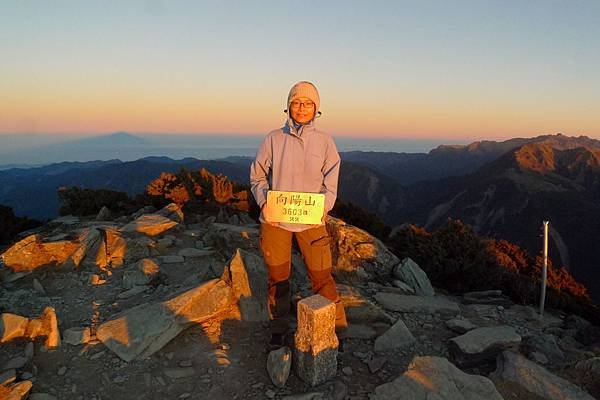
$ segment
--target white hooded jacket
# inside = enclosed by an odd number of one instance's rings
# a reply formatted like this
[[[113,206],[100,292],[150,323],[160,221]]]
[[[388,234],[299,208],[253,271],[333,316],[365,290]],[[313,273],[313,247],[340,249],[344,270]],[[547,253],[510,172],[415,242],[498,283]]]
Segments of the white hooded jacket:
[[[315,118],[308,124],[302,126],[299,133],[295,128],[292,118],[288,114],[288,118],[284,127],[269,132],[259,147],[256,157],[251,166],[250,173],[251,190],[256,201],[261,208],[266,201],[268,190],[289,191],[316,193],[321,193],[325,195],[325,209],[328,213],[333,208],[337,195],[338,180],[340,165],[340,157],[332,137],[322,131],[315,129]],[[271,223],[289,231],[298,232],[315,227],[315,225],[280,223]],[[259,221],[265,222],[262,213]]]

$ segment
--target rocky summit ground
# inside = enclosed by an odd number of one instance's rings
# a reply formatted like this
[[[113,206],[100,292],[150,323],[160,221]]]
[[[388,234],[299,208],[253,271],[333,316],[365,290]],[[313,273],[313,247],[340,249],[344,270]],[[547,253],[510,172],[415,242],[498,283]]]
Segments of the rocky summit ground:
[[[432,287],[425,273],[411,259],[399,260],[382,243],[365,232],[334,218],[328,219],[336,276],[351,325],[343,334],[334,377],[314,387],[302,381],[293,370],[283,387],[275,386],[267,368],[269,331],[266,304],[266,270],[258,249],[258,225],[244,213],[223,210],[219,215],[185,215],[174,204],[158,211],[147,207],[130,216],[112,220],[106,211],[95,218],[64,217],[42,226],[2,253],[0,305],[0,399],[304,399],[589,399],[600,395],[600,346],[598,329],[579,317],[547,310],[541,319],[534,308],[514,304],[499,291],[473,292],[456,297]],[[295,301],[312,295],[300,256],[296,250],[293,255]]]

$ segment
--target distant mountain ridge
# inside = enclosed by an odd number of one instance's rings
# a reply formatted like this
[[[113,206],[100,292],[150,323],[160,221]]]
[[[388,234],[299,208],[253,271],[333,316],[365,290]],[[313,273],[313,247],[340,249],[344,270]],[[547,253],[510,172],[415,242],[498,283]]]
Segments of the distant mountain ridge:
[[[127,193],[133,195],[143,192],[147,184],[164,172],[176,172],[181,168],[196,169],[205,168],[215,173],[221,173],[239,182],[245,182],[248,178],[248,170],[241,166],[227,162],[208,160],[198,160],[190,158],[175,161],[165,157],[148,157],[137,161],[125,162],[118,160],[83,162],[85,163],[61,163],[37,168],[23,169],[12,169],[0,172],[0,204],[12,207],[16,215],[41,219],[57,217],[60,206],[57,191],[60,186],[76,186],[82,188],[106,188]]]
[[[393,216],[396,223],[411,221],[430,229],[440,226],[449,218],[457,218],[473,226],[479,234],[506,239],[526,248],[533,254],[538,254],[541,245],[539,231],[542,220],[549,220],[551,229],[551,254],[556,264],[569,266],[576,277],[587,285],[596,295],[600,294],[600,283],[594,267],[600,263],[600,256],[596,252],[597,240],[600,234],[600,148],[578,147],[568,143],[540,142],[526,144],[507,153],[470,174],[458,177],[450,177],[435,181],[421,182],[401,189],[407,193],[405,207]]]
[[[342,159],[369,165],[403,185],[407,185],[421,181],[435,180],[452,176],[459,176],[471,173],[486,164],[498,158],[509,151],[531,143],[544,143],[558,149],[565,149],[581,147],[600,148],[600,141],[585,136],[571,137],[560,134],[554,135],[544,135],[531,138],[515,138],[500,142],[494,141],[479,141],[466,145],[441,145],[427,153],[391,153],[359,152],[341,153]]]
[[[427,153],[410,154],[406,153],[341,152],[342,162],[338,194],[341,200],[354,203],[376,214],[388,225],[394,226],[406,223],[415,223],[430,229],[440,226],[449,218],[460,219],[473,226],[478,234],[510,240],[537,255],[540,248],[539,228],[542,220],[551,220],[551,255],[557,265],[569,265],[576,277],[600,295],[600,277],[594,267],[600,264],[600,255],[594,254],[600,232],[600,141],[583,136],[571,137],[558,134],[508,140],[502,142],[484,141],[462,146],[441,146]],[[165,157],[146,157],[130,163],[114,160],[85,163],[63,163],[37,168],[0,171],[0,203],[14,208],[16,214],[37,218],[45,218],[56,215],[59,205],[56,193],[59,186],[78,186],[84,188],[109,188],[133,195],[142,192],[147,184],[164,172],[175,172],[182,167],[193,169],[206,168],[214,173],[222,173],[234,181],[248,183],[248,169],[253,157],[229,157],[224,161],[203,161],[190,158],[175,160]]]

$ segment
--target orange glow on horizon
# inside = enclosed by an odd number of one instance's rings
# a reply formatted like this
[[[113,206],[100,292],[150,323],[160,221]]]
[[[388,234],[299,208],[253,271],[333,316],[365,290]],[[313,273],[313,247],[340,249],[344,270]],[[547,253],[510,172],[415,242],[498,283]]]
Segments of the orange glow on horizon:
[[[85,87],[75,91],[58,93],[54,88],[16,93],[5,97],[0,105],[0,133],[50,133],[73,134],[108,133],[119,131],[151,133],[195,134],[202,133],[252,135],[261,135],[282,125],[286,119],[281,98],[270,98],[266,101],[258,101],[249,96],[234,96],[230,93],[215,93],[167,90],[150,90],[141,87],[136,93],[105,90],[92,91]],[[395,139],[473,139],[477,140],[521,136],[535,136],[540,134],[561,132],[570,135],[598,136],[597,121],[590,117],[584,118],[550,106],[539,104],[534,108],[524,104],[474,104],[466,101],[449,104],[442,99],[437,104],[407,99],[395,103],[359,102],[345,98],[331,99],[322,108],[323,116],[316,121],[319,127],[335,136],[360,138],[371,137]]]

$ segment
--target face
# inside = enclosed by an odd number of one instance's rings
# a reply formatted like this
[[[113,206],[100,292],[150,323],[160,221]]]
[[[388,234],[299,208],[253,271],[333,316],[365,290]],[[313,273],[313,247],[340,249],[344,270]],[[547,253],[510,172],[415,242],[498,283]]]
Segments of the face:
[[[296,123],[304,125],[309,123],[314,117],[316,112],[315,105],[309,98],[303,97],[297,97],[290,105],[290,114],[292,118]]]

